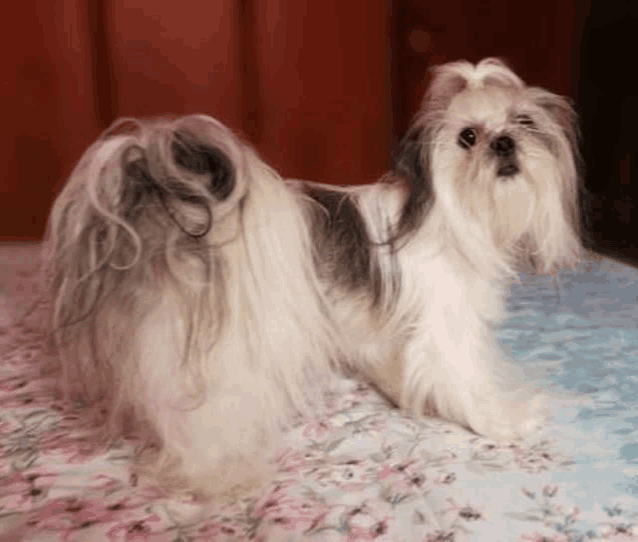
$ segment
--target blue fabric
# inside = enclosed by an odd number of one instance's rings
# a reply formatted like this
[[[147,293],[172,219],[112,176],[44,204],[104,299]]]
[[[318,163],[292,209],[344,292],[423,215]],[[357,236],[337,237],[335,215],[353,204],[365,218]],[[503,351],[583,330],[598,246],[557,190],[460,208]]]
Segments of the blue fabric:
[[[549,403],[553,419],[523,442],[494,442],[440,419],[412,416],[396,409],[372,389],[354,380],[342,379],[327,398],[327,411],[290,429],[270,461],[275,471],[271,482],[235,499],[204,504],[184,498],[164,498],[131,473],[135,441],[117,441],[107,450],[95,449],[90,429],[69,405],[62,405],[36,360],[42,355],[39,338],[19,341],[1,357],[0,375],[0,538],[32,540],[124,540],[136,533],[150,540],[174,540],[178,533],[183,539],[228,541],[245,540],[389,541],[435,540],[566,542],[638,540],[638,369],[638,270],[606,259],[589,261],[575,272],[562,272],[556,277],[523,275],[508,297],[509,314],[497,331],[504,350],[529,378],[539,382],[553,397]],[[11,274],[20,284],[8,290],[30,294],[26,275]],[[0,347],[14,335],[0,323]]]
[[[553,409],[554,422],[545,430],[546,435],[556,438],[555,447],[572,454],[573,466],[568,470],[551,472],[551,482],[566,487],[574,503],[592,514],[600,506],[613,510],[613,503],[619,499],[623,502],[623,516],[632,516],[638,509],[635,499],[638,494],[638,348],[638,270],[607,259],[596,262],[592,259],[575,272],[562,272],[556,277],[523,275],[520,283],[512,286],[508,303],[510,315],[500,330],[499,339],[526,371],[543,372],[548,387],[555,391],[577,392],[585,399],[581,404],[568,402]],[[587,523],[587,514],[583,513],[581,523]]]

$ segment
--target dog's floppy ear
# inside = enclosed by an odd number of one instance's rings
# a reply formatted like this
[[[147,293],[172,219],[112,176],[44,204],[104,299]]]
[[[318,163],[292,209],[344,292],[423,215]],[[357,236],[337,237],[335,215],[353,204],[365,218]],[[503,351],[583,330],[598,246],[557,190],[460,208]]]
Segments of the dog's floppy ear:
[[[434,196],[429,152],[427,147],[428,135],[426,127],[417,125],[410,130],[401,143],[399,153],[395,156],[394,173],[408,184],[409,195],[404,205],[400,219],[393,236],[393,242],[419,228],[432,205],[434,200]]]
[[[536,104],[545,110],[545,111],[561,129],[567,138],[575,152],[577,152],[580,136],[578,122],[578,116],[568,99],[539,88],[529,89],[532,94],[532,98]]]
[[[420,178],[424,175],[421,152],[422,144],[420,138],[424,130],[411,130],[400,143],[399,150],[394,157],[394,170],[399,176],[407,180]]]
[[[171,147],[173,159],[178,166],[200,176],[209,177],[208,191],[219,201],[223,201],[231,195],[236,184],[236,176],[232,162],[226,154],[221,149],[205,146],[201,144],[188,134],[175,132]]]

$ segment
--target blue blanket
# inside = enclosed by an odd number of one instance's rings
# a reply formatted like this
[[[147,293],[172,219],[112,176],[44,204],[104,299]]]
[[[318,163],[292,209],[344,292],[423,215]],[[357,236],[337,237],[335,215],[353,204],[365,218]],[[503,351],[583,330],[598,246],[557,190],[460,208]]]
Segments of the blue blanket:
[[[15,342],[0,361],[0,532],[14,540],[322,540],[533,541],[638,540],[638,302],[638,270],[606,259],[591,260],[574,272],[562,272],[555,278],[525,275],[511,287],[508,316],[498,330],[505,351],[530,379],[535,379],[556,398],[549,403],[553,420],[524,442],[500,443],[481,438],[442,420],[410,417],[394,408],[370,388],[351,380],[341,380],[328,398],[328,412],[291,428],[271,462],[276,475],[268,486],[223,502],[202,503],[187,497],[169,497],[159,494],[130,471],[136,442],[124,439],[105,449],[94,449],[90,429],[71,405],[62,404],[37,360],[43,356],[35,336],[31,340],[0,322],[0,342]],[[15,308],[29,299],[29,272],[16,272],[0,286],[23,293],[5,306]]]

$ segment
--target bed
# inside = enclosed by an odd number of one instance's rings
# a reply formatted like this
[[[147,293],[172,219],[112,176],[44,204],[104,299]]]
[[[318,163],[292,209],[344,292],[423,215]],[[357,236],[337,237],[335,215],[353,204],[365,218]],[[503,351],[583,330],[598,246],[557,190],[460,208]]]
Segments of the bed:
[[[508,317],[499,328],[499,338],[506,352],[528,377],[538,379],[553,393],[551,422],[523,443],[499,443],[482,438],[441,420],[411,417],[396,410],[372,388],[345,378],[330,392],[326,414],[294,426],[270,460],[278,473],[267,489],[208,504],[189,497],[166,498],[141,482],[130,470],[135,441],[117,441],[107,450],[94,448],[81,413],[58,398],[35,334],[25,336],[10,321],[33,300],[33,263],[36,246],[10,245],[0,248],[0,418],[0,532],[5,540],[68,541],[103,540],[196,541],[266,540],[533,541],[638,540],[638,270],[605,257],[591,256],[576,271],[563,271],[556,277],[523,275],[511,288]]]

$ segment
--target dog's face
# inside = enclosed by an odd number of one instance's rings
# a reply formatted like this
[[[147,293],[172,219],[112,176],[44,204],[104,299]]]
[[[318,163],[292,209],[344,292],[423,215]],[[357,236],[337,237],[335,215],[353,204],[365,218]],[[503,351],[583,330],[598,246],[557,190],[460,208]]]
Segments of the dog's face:
[[[456,137],[455,145],[450,146],[449,150],[454,152],[454,156],[444,158],[460,165],[466,171],[476,168],[476,172],[485,171],[485,177],[493,177],[490,181],[483,179],[487,182],[510,181],[521,172],[520,161],[525,138],[526,121],[532,122],[530,116],[517,113],[516,93],[502,89],[495,89],[491,91],[483,90],[462,92],[453,99],[447,111],[444,139]]]
[[[544,269],[571,259],[578,242],[575,238],[577,227],[577,179],[575,149],[574,114],[566,100],[540,88],[528,87],[501,62],[490,59],[475,66],[464,62],[445,65],[437,70],[423,109],[414,129],[419,158],[416,162],[424,174],[429,174],[435,199],[445,211],[449,222],[458,225],[456,235],[459,246],[473,237],[479,244],[490,238],[496,252],[525,252]]]
[[[453,98],[445,114],[441,130],[435,142],[432,165],[436,171],[450,170],[446,180],[453,186],[440,187],[441,191],[452,188],[456,200],[477,220],[488,225],[498,247],[506,248],[516,243],[529,232],[540,204],[550,194],[560,199],[560,191],[565,180],[563,168],[571,169],[570,147],[548,112],[527,98],[524,91],[494,87],[475,90],[465,90]],[[557,211],[562,202],[557,201],[551,204]]]

